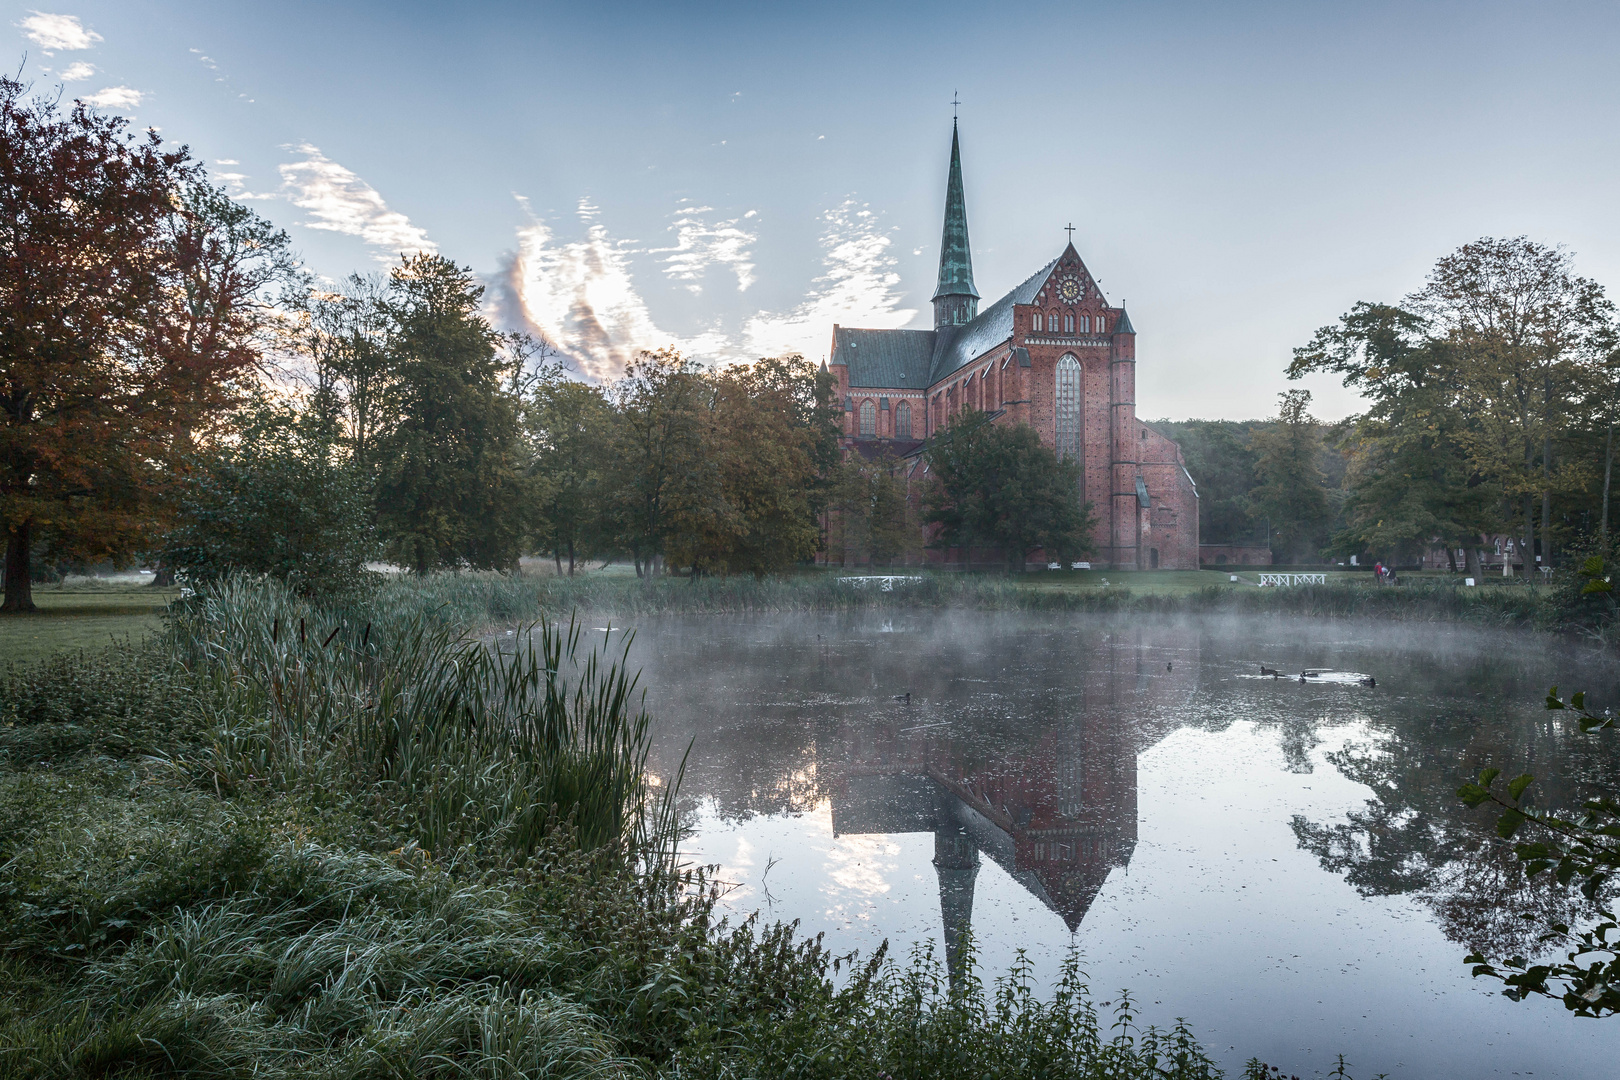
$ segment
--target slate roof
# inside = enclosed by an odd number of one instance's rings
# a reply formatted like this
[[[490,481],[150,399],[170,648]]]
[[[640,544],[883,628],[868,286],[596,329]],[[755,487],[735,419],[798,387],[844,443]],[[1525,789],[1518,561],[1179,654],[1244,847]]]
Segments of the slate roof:
[[[935,350],[935,331],[867,329],[835,327],[831,364],[847,364],[850,387],[927,389],[929,373]]]
[[[1060,259],[1054,259],[1042,269],[962,326],[943,328],[937,332],[928,384],[943,379],[1012,337],[1014,330],[1014,306],[1031,304],[1039,288]]]
[[[1135,333],[1127,312],[1122,307],[1114,329],[1114,333]]]

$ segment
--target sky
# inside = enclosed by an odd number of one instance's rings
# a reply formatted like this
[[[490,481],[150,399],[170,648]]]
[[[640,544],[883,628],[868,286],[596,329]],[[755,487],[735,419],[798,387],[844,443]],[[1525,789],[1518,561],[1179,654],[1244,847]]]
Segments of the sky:
[[[1137,334],[1139,416],[1241,420],[1273,414],[1292,350],[1360,300],[1394,301],[1418,288],[1437,258],[1480,236],[1524,236],[1571,250],[1578,271],[1620,292],[1620,6],[1613,3],[1230,3],[820,4],[636,3],[67,0],[41,7],[0,0],[0,26],[17,70],[39,90],[83,99],[188,146],[222,186],[288,231],[309,268],[328,279],[384,271],[403,251],[434,250],[478,271],[501,325],[545,335],[589,378],[610,379],[637,350],[672,344],[707,362],[795,352],[823,360],[833,326],[930,327],[954,96],[958,99],[975,280],[987,306],[1073,242],[1112,303],[1127,302]],[[1310,377],[1316,415],[1332,421],[1359,410],[1359,399],[1326,377]]]

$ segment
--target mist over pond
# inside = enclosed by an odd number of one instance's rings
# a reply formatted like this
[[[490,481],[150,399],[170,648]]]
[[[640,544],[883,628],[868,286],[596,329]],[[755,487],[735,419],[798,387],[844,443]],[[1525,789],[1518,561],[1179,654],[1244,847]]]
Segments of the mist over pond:
[[[1535,772],[1544,801],[1575,801],[1590,784],[1620,780],[1620,757],[1613,734],[1583,736],[1540,707],[1548,685],[1588,690],[1599,707],[1615,701],[1620,679],[1612,659],[1549,637],[1457,626],[1228,618],[1151,621],[1136,617],[918,612],[901,615],[638,619],[634,652],[655,718],[655,768],[667,774],[692,743],[682,797],[694,833],[684,847],[693,860],[719,865],[730,912],[796,920],[837,950],[930,947],[960,972],[957,944],[971,927],[982,978],[994,978],[1026,952],[1043,986],[1075,947],[1100,1002],[1129,988],[1146,1024],[1187,1017],[1209,1050],[1231,1070],[1252,1054],[1296,1072],[1327,1071],[1342,1051],[1358,1076],[1602,1075],[1620,1053],[1620,1027],[1570,1019],[1556,1002],[1509,1003],[1461,962],[1469,947],[1519,947],[1522,910],[1565,906],[1563,894],[1526,884],[1490,832],[1491,816],[1463,809],[1454,789],[1485,764]],[[1289,676],[1260,678],[1262,665]]]

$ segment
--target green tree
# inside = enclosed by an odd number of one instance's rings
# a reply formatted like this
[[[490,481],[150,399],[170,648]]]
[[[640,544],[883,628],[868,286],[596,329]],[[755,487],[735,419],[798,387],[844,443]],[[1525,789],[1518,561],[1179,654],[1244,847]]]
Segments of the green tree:
[[[1196,479],[1199,497],[1199,535],[1203,544],[1242,545],[1254,543],[1265,535],[1264,521],[1255,519],[1249,494],[1259,483],[1256,473],[1256,453],[1251,443],[1253,431],[1264,426],[1263,422],[1190,420],[1182,422],[1156,421],[1152,427],[1177,442],[1184,456],[1189,474]]]
[[[398,412],[395,426],[377,436],[377,523],[388,557],[418,573],[445,567],[515,570],[532,513],[520,435],[517,400],[508,387],[524,360],[519,343],[494,331],[479,310],[484,290],[470,271],[441,256],[421,254],[407,257],[390,274],[389,301],[392,323],[388,347]]]
[[[1371,402],[1368,412],[1353,420],[1344,447],[1349,459],[1343,507],[1344,526],[1331,543],[1342,555],[1370,551],[1389,557],[1422,555],[1436,540],[1466,550],[1469,571],[1480,574],[1478,549],[1483,533],[1490,530],[1498,489],[1472,470],[1459,435],[1466,419],[1458,408],[1455,358],[1447,343],[1430,338],[1423,318],[1401,308],[1360,302],[1336,324],[1320,329],[1309,344],[1296,350],[1287,374],[1293,380],[1318,371],[1339,374],[1346,386],[1359,390]]]
[[[350,466],[338,460],[315,419],[262,400],[241,415],[228,436],[193,454],[180,486],[175,525],[159,548],[163,562],[191,584],[211,582],[237,572],[268,575],[285,581],[300,593],[328,600],[352,597],[372,583],[364,563],[375,554],[369,491]]]
[[[1542,552],[1550,564],[1553,541],[1552,497],[1579,488],[1592,463],[1556,452],[1560,443],[1582,424],[1577,406],[1597,400],[1607,349],[1612,347],[1613,308],[1596,282],[1574,275],[1570,253],[1520,238],[1477,240],[1438,262],[1422,291],[1407,299],[1408,306],[1429,320],[1433,335],[1446,341],[1454,366],[1459,405],[1469,420],[1457,432],[1473,470],[1498,482],[1507,498],[1517,502],[1528,578],[1536,576],[1534,558],[1538,506]]]
[[[1310,561],[1317,557],[1331,516],[1325,478],[1319,463],[1323,451],[1319,423],[1309,414],[1310,392],[1296,389],[1279,396],[1279,412],[1275,424],[1255,432],[1251,440],[1257,453],[1255,469],[1259,484],[1249,495],[1254,514],[1269,520],[1273,549],[1281,548],[1286,561]]]
[[[701,376],[702,445],[700,466],[687,471],[671,524],[670,555],[697,573],[770,572],[811,557],[820,539],[813,498],[819,477],[816,459],[815,368],[798,356],[727,367]]]
[[[336,291],[315,291],[305,299],[302,335],[304,348],[313,361],[316,382],[311,408],[331,430],[332,442],[349,456],[355,470],[370,483],[375,483],[379,440],[398,423],[397,376],[390,347],[395,325],[387,278],[355,274],[346,279]]]
[[[706,389],[699,369],[674,349],[643,352],[609,392],[618,416],[606,471],[610,501],[607,507],[617,547],[631,553],[638,576],[654,577],[662,572],[664,555],[679,513],[689,507],[693,490],[711,482],[702,474],[713,466],[705,451],[707,421],[705,407]]]
[[[604,473],[614,437],[614,411],[602,389],[563,377],[559,366],[542,373],[525,405],[524,418],[531,442],[537,518],[536,533],[541,549],[552,554],[561,574],[563,557],[567,558],[567,574],[574,575],[577,559],[591,557],[604,537]]]
[[[1061,561],[1090,552],[1094,521],[1089,507],[1079,500],[1079,466],[1071,460],[1059,458],[1028,424],[996,424],[980,411],[965,408],[930,446],[926,454],[933,482],[925,502],[925,521],[936,526],[935,546],[1000,548],[1009,572],[1021,570],[1028,555],[1039,548]]]

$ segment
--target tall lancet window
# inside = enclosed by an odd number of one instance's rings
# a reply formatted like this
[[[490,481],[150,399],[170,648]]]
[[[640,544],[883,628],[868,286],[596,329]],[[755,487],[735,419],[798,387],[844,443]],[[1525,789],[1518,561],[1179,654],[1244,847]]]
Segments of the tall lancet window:
[[[867,400],[862,403],[859,410],[859,434],[861,438],[870,438],[876,435],[876,408],[873,402]]]
[[[1056,406],[1055,429],[1056,450],[1059,456],[1065,458],[1079,458],[1081,453],[1082,367],[1073,354],[1066,354],[1059,360],[1056,370],[1055,402]]]
[[[901,440],[910,440],[912,436],[912,422],[911,407],[908,402],[901,402],[896,412],[896,437]]]

